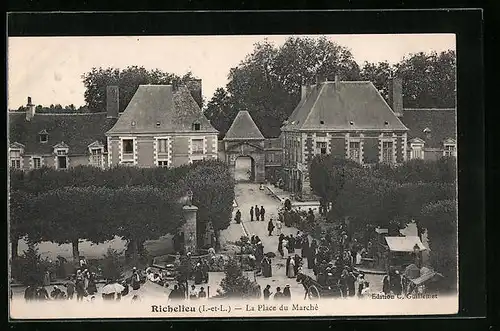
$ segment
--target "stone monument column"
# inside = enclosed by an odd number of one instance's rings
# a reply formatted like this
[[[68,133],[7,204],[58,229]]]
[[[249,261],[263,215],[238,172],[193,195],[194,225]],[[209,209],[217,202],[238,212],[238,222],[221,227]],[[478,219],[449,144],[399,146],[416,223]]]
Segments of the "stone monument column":
[[[198,207],[191,205],[183,205],[183,211],[186,222],[183,227],[184,237],[184,248],[186,253],[188,252],[195,253],[197,249],[197,213]]]

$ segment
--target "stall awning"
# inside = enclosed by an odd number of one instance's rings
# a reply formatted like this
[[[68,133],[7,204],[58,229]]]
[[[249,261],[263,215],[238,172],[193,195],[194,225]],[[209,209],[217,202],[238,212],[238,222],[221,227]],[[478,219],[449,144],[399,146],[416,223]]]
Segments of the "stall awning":
[[[419,237],[415,236],[407,236],[403,237],[385,237],[388,246],[390,251],[397,252],[414,252],[415,245],[418,245],[420,251],[427,250],[427,249],[422,243]]]

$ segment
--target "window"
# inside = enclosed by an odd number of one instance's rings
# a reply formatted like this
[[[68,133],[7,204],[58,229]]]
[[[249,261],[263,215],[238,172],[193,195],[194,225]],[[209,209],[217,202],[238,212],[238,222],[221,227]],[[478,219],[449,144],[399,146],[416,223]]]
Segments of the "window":
[[[162,160],[164,161],[158,161],[158,166],[161,167],[168,167],[168,161]]]
[[[40,142],[43,143],[47,143],[48,141],[48,134],[44,133],[41,133],[39,136]]]
[[[60,156],[65,155],[67,154],[67,151],[63,149],[60,149],[56,151],[57,155],[62,155]]]
[[[412,143],[411,147],[410,158],[413,159],[424,159],[424,157],[423,146],[419,144],[417,145],[413,145]]]
[[[20,169],[21,167],[21,150],[15,149],[17,150],[11,150],[10,153],[11,167],[16,169]]]
[[[203,154],[204,152],[204,139],[192,139],[192,154]]]
[[[269,163],[273,163],[275,162],[275,158],[274,153],[268,153],[267,156],[267,162]]]
[[[33,164],[33,168],[36,169],[41,168],[41,158],[39,157],[33,157],[32,160]]]
[[[392,141],[386,141],[382,142],[382,161],[385,163],[393,163],[394,156],[393,143]]]
[[[201,128],[201,124],[199,123],[193,123],[193,130],[196,131],[200,131]]]
[[[158,153],[168,153],[168,139],[158,139],[158,146],[157,144],[158,149]]]
[[[57,156],[57,168],[60,169],[67,169],[67,157],[65,156]]]
[[[126,154],[133,154],[134,152],[134,148],[133,139],[123,139],[122,143],[123,145],[123,153]]]
[[[360,142],[356,142],[353,141],[349,142],[349,158],[354,161],[359,162],[360,162],[361,153],[360,146]]]
[[[95,148],[91,149],[91,156],[90,161],[91,165],[98,167],[102,167],[103,165],[103,153],[101,148]]]
[[[316,154],[326,154],[327,152],[327,143],[325,142],[316,142]]]
[[[452,144],[448,144],[444,145],[444,156],[447,157],[455,156],[456,154],[456,145]]]

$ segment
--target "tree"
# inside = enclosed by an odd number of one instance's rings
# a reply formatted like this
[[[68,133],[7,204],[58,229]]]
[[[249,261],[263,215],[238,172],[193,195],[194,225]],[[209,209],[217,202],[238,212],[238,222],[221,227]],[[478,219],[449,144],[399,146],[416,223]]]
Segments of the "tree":
[[[421,216],[418,221],[421,227],[427,230],[427,234],[431,253],[431,263],[437,270],[445,276],[450,287],[456,289],[457,271],[457,220],[457,204],[456,200],[443,200],[428,204],[422,208]]]
[[[258,286],[256,282],[252,282],[249,278],[243,275],[243,271],[241,266],[234,258],[230,258],[226,267],[224,278],[222,280],[220,285],[222,289],[222,296],[229,298],[255,298],[260,294]]]
[[[87,107],[92,111],[103,111],[106,107],[106,87],[112,85],[119,86],[119,110],[122,111],[126,108],[131,99],[141,84],[177,85],[182,84],[186,84],[195,100],[201,108],[202,102],[199,91],[193,89],[194,87],[189,82],[197,78],[190,72],[186,73],[184,76],[180,77],[174,74],[164,72],[158,69],[149,70],[141,66],[129,66],[122,70],[110,67],[106,68],[92,68],[89,72],[82,74],[82,80],[86,90],[84,95]]]
[[[456,106],[456,56],[455,51],[450,50],[440,53],[432,52],[429,54],[423,52],[411,54],[396,65],[396,76],[403,78],[403,101],[406,108],[451,108]]]
[[[205,116],[210,120],[212,125],[220,131],[220,138],[222,138],[229,128],[234,120],[236,114],[233,110],[228,93],[224,88],[217,88],[214,94],[211,99],[207,104],[206,108],[204,112]]]
[[[12,267],[11,274],[13,278],[21,283],[26,286],[43,284],[43,277],[46,270],[43,261],[38,253],[38,250],[35,243],[29,240],[28,241],[28,248],[21,256],[16,258],[12,260]]]
[[[214,121],[215,127],[224,135],[229,126],[226,121],[233,120],[239,110],[248,110],[264,136],[275,137],[279,135],[281,125],[290,115],[299,101],[301,92],[301,85],[315,83],[317,75],[332,80],[337,75],[344,80],[354,80],[359,78],[359,69],[349,50],[325,38],[298,38],[292,37],[287,39],[284,46],[278,47],[267,41],[255,44],[253,52],[246,57],[238,66],[231,69],[228,77],[229,81],[226,87],[228,95],[228,100],[223,102],[224,108],[227,120],[223,121],[218,120],[221,112],[215,111],[224,99],[222,94],[218,94],[208,103],[212,106],[206,116]]]
[[[18,245],[19,239],[28,234],[30,227],[30,222],[31,220],[29,216],[31,210],[30,205],[32,202],[33,196],[29,193],[18,190],[11,190],[9,198],[10,216],[9,220],[10,220],[10,239],[12,255],[12,259],[16,259],[18,256]]]
[[[108,280],[115,281],[119,280],[121,278],[123,270],[123,265],[121,261],[121,256],[115,249],[108,248],[107,252],[103,259],[102,263],[102,274],[103,278]]]
[[[378,90],[387,102],[389,98],[390,78],[394,76],[395,68],[385,61],[386,62],[373,63],[365,62],[361,70],[360,75],[360,79],[366,81],[371,81]]]

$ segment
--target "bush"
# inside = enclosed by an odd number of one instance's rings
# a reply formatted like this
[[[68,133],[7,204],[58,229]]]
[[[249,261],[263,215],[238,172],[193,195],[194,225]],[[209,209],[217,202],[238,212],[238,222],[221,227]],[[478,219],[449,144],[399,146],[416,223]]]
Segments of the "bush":
[[[23,254],[12,261],[11,268],[11,277],[15,280],[21,283],[26,286],[43,284],[44,273],[47,271],[46,260],[42,259],[38,253],[38,250],[33,242],[29,241],[28,244],[28,248]]]
[[[228,263],[226,268],[225,275],[220,284],[222,289],[221,297],[234,298],[257,298],[260,294],[260,290],[257,283],[251,280],[247,277],[243,275],[243,270],[241,265],[234,259],[230,259]]]
[[[101,267],[102,271],[102,277],[107,280],[114,280],[112,281],[118,280],[122,277],[122,273],[124,269],[123,260],[122,255],[117,252],[116,250],[109,248],[106,255],[102,261]]]

